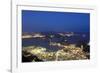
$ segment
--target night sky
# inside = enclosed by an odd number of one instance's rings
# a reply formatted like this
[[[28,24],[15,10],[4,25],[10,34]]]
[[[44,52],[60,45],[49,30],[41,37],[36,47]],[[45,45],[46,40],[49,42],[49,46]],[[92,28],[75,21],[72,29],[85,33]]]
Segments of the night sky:
[[[69,12],[58,12],[42,11],[38,11],[26,10],[22,10],[22,32],[90,32],[90,14],[88,13],[77,13],[73,12],[75,13]]]

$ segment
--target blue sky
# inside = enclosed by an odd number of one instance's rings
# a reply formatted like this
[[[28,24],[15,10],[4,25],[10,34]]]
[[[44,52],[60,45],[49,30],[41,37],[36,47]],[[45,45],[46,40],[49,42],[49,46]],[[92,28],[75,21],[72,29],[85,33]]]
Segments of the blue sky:
[[[42,11],[38,11],[26,10],[22,10],[22,32],[50,32],[48,31],[52,32],[50,31],[55,32],[90,32],[90,14],[88,13],[80,13],[64,12],[58,12]]]

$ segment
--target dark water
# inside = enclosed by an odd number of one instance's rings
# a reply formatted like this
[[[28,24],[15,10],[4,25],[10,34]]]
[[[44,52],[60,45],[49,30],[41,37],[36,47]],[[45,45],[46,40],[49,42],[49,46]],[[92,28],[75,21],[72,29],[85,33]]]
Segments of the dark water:
[[[47,50],[51,51],[49,50],[53,51],[56,51],[60,49],[60,48],[56,46],[51,46],[49,45],[51,40],[51,42],[63,43],[61,42],[73,44],[84,43],[89,43],[89,38],[90,40],[89,35],[88,33],[76,33],[75,35],[68,37],[69,36],[63,37],[62,37],[56,34],[54,34],[55,36],[56,37],[43,39],[38,38],[34,38],[22,39],[22,46],[33,46],[31,45],[40,46],[46,48],[47,48]],[[47,35],[51,35],[49,34],[44,34]],[[65,41],[66,40],[68,41]]]

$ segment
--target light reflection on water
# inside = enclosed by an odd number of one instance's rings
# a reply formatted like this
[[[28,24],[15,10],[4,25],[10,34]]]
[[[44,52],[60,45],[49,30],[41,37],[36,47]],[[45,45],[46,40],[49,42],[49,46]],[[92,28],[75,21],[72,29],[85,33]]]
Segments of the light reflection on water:
[[[52,46],[48,45],[51,43],[49,42],[63,43],[61,42],[67,43],[76,44],[81,42],[88,43],[89,43],[89,34],[79,34],[77,35],[76,35],[68,37],[56,37],[44,39],[36,38],[34,38],[22,39],[22,46],[32,46],[32,45],[36,46],[40,46],[46,48],[47,48],[48,51],[56,51],[62,48],[56,46]]]

